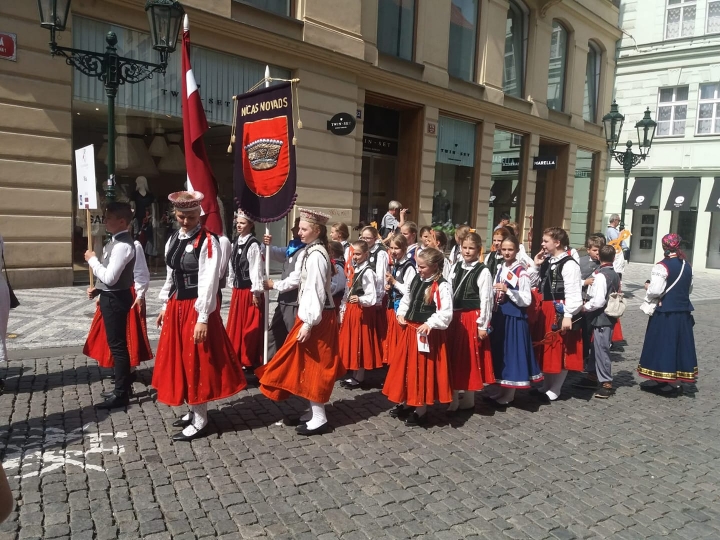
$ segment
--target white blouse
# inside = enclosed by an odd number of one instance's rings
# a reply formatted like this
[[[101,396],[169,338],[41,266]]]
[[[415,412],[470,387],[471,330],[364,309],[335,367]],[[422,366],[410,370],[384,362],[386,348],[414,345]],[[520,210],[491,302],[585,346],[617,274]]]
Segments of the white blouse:
[[[425,324],[432,329],[446,330],[452,320],[453,314],[452,291],[451,285],[446,281],[439,284],[438,289],[441,307],[436,309],[435,313],[431,315]],[[398,317],[405,317],[409,309],[411,298],[411,294],[405,294],[401,300],[397,313]]]
[[[389,269],[389,256],[387,252],[381,249],[371,256],[376,257],[375,271],[376,289],[376,305],[380,305],[385,294],[385,283],[386,279],[385,276]],[[383,243],[378,240],[375,245]]]
[[[248,260],[251,285],[251,292],[256,296],[260,296],[263,291],[263,259],[260,250],[259,244],[254,243],[249,248],[246,255]],[[241,250],[252,236],[249,234],[238,238],[237,251]],[[232,287],[235,279],[235,272],[233,264],[229,264],[228,286]],[[230,259],[234,258],[235,254],[231,249],[231,255]]]
[[[358,297],[358,302],[361,307],[370,307],[375,305],[377,300],[376,280],[376,276],[372,269],[368,268],[368,263],[364,262],[359,267],[355,269],[355,275],[353,279],[354,283],[358,275],[366,268],[361,277],[361,283],[364,294]],[[343,307],[349,298],[351,287],[348,287],[343,300]]]
[[[198,314],[198,323],[207,323],[210,313],[215,311],[217,304],[217,295],[219,282],[218,269],[220,262],[220,244],[213,235],[202,244],[199,260],[198,285],[198,296],[194,306]],[[162,310],[165,310],[173,283],[172,278],[173,269],[167,266],[166,280],[159,294],[159,299],[163,301]],[[182,240],[192,237],[200,226],[190,231],[179,233],[178,240]],[[172,243],[172,238],[166,243],[165,250],[166,257]],[[212,242],[212,257],[208,257],[208,244]]]
[[[658,299],[664,294],[666,287],[672,285],[667,283],[668,273],[667,267],[663,263],[658,263],[653,266],[651,273],[650,283],[646,292],[645,301],[653,301]],[[687,272],[689,267],[691,272],[692,270],[687,263],[683,272]],[[690,292],[692,292],[693,286],[692,281],[691,283]]]
[[[311,251],[308,256],[307,251],[311,246],[307,246],[304,250],[303,260],[307,259],[305,266],[306,278],[299,292],[299,299],[298,316],[303,322],[303,327],[308,330],[321,322],[331,275],[330,263],[321,252]],[[302,266],[296,266],[297,271],[302,272]]]
[[[581,273],[579,264],[575,264],[568,262],[562,266],[562,276],[564,284],[565,295],[564,306],[564,318],[571,318],[582,310],[583,305],[582,296],[582,284]],[[551,266],[557,263],[566,257],[571,257],[564,251],[557,255],[549,258]],[[539,267],[535,265],[527,270],[537,282],[539,279]]]
[[[273,282],[273,289],[282,293],[290,290],[297,289],[300,285],[302,265],[306,255],[307,246],[302,248],[293,254],[290,258],[286,258],[286,248],[271,246],[271,258],[279,262],[283,262],[288,269],[292,269],[287,277],[284,279]]]
[[[504,277],[510,272],[514,272],[518,266],[523,267],[519,274],[517,289],[513,289],[508,286],[506,294],[511,301],[516,305],[522,308],[527,307],[532,303],[531,285],[530,279],[528,273],[523,266],[519,261],[516,261],[509,266],[504,262],[498,269],[498,277],[496,281],[499,283],[503,282],[508,284]]]
[[[489,270],[486,268],[479,273],[477,280],[477,285],[480,297],[479,304],[480,315],[477,319],[478,328],[486,330],[492,317],[492,313],[494,297],[493,284],[493,278]],[[461,269],[468,271],[475,267],[480,261],[475,261],[468,264],[464,260],[453,265],[451,277],[454,282],[454,277]],[[454,296],[456,291],[452,291]]]
[[[135,251],[134,274],[135,289],[137,297],[141,299],[145,297],[145,295],[149,288],[150,279],[150,275],[145,256],[145,252],[140,242],[134,240]]]
[[[228,275],[228,270],[229,262],[231,258],[232,254],[232,244],[226,236],[222,235],[218,237],[221,250],[221,254],[220,261],[218,268],[219,281],[222,282]]]
[[[403,275],[401,276],[403,281],[401,284],[398,280],[393,286],[394,289],[403,295],[408,293],[410,284],[416,275],[417,273],[415,266],[408,266],[405,270]],[[406,255],[399,263],[403,263],[409,259]]]

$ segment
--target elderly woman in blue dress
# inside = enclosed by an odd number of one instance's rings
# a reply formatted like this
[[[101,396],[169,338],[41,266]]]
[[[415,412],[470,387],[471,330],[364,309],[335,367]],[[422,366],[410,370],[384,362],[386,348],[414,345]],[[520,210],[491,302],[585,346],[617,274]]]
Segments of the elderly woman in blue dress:
[[[697,377],[698,367],[693,331],[694,319],[692,315],[693,307],[690,301],[693,281],[693,272],[680,247],[682,239],[676,234],[669,234],[661,239],[665,257],[653,267],[650,281],[646,285],[645,306],[656,305],[648,324],[638,370],[639,375],[650,380],[641,384],[641,389],[659,393],[663,395],[674,396],[680,392],[680,382],[694,383]]]

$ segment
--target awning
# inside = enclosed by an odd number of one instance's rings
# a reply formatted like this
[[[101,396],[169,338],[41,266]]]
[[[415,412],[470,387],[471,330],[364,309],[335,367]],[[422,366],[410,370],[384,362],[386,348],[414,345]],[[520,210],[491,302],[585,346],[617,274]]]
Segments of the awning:
[[[707,204],[706,211],[711,212],[720,212],[720,178],[714,178],[714,184]]]
[[[697,209],[697,204],[696,197],[700,182],[700,177],[684,177],[682,178],[674,178],[673,185],[665,206],[665,210],[676,211],[686,211],[692,208]]]
[[[662,181],[661,177],[641,177],[636,178],[627,201],[627,208],[631,210],[636,209],[647,209],[651,207],[653,200]]]

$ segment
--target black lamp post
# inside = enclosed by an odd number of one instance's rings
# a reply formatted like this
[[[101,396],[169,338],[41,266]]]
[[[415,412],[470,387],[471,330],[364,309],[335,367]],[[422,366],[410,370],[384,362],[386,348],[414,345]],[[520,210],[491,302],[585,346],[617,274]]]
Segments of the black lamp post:
[[[41,26],[50,30],[50,51],[52,56],[60,55],[64,57],[67,64],[74,67],[87,76],[95,77],[104,83],[108,102],[108,176],[106,190],[106,197],[109,202],[115,201],[115,123],[114,108],[118,87],[126,83],[137,83],[153,77],[154,73],[165,73],[169,56],[176,48],[178,35],[184,12],[183,6],[175,0],[147,0],[145,8],[148,17],[153,48],[160,53],[160,63],[152,63],[119,56],[116,49],[117,37],[114,32],[109,32],[106,37],[107,46],[105,52],[96,52],[60,46],[56,44],[56,32],[61,32],[65,30],[70,9],[71,0],[38,0],[38,4]]]
[[[645,112],[643,119],[635,123],[638,136],[638,146],[641,154],[635,154],[632,150],[632,141],[628,140],[626,144],[627,149],[623,152],[616,151],[625,117],[619,113],[617,102],[613,100],[610,112],[603,117],[603,122],[609,154],[624,168],[624,184],[620,226],[620,230],[624,230],[628,183],[630,173],[633,167],[647,158],[651,147],[657,125],[651,118],[649,106]]]

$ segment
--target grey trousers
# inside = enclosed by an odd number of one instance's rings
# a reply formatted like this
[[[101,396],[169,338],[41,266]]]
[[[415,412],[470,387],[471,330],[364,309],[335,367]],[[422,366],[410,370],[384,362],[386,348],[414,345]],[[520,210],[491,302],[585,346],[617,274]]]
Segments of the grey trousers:
[[[590,372],[596,373],[599,382],[612,382],[610,351],[613,327],[595,327],[593,330],[593,340],[591,354],[591,360],[588,367]]]
[[[278,349],[282,347],[290,332],[295,323],[298,311],[298,305],[278,304],[272,318],[270,323],[268,345],[268,360],[272,359]]]

